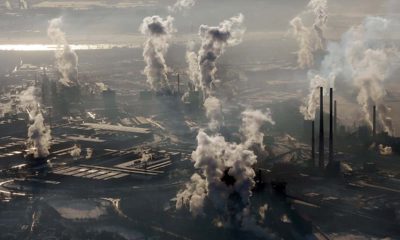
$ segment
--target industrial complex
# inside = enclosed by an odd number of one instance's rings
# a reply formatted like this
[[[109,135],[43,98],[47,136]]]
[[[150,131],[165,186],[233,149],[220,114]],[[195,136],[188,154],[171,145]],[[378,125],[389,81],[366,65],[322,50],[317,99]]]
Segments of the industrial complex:
[[[392,16],[367,17],[354,23],[347,19],[339,21],[335,12],[330,21],[329,9],[341,9],[341,4],[323,0],[302,1],[294,5],[300,13],[290,10],[293,20],[284,22],[291,28],[281,35],[273,31],[264,36],[252,15],[247,21],[247,14],[266,7],[260,2],[244,5],[236,0],[232,5],[243,9],[243,13],[204,20],[204,14],[187,16],[195,8],[214,9],[212,15],[225,11],[226,5],[207,1],[179,0],[165,7],[158,1],[118,1],[114,3],[70,1],[32,1],[7,1],[0,10],[7,22],[29,15],[50,44],[24,46],[0,44],[0,58],[6,62],[0,73],[0,239],[249,239],[350,239],[400,239],[400,89],[395,76],[400,68],[400,62]],[[86,45],[81,43],[92,39],[86,28],[70,38],[68,31],[80,21],[87,23],[98,20],[98,11],[120,24],[132,10],[140,16],[136,32],[128,34],[114,43]],[[96,38],[102,38],[102,22],[92,26]],[[123,30],[105,25],[119,36]],[[283,8],[287,3],[274,3],[271,7]],[[207,23],[194,27],[198,18]],[[63,16],[58,18],[57,9],[64,9]],[[33,39],[40,35],[32,30]]]

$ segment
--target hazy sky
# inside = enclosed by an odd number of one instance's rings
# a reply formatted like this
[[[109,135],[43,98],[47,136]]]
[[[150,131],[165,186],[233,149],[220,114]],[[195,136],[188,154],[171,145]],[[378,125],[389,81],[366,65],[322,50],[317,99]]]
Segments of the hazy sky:
[[[113,0],[103,1],[47,1],[33,0],[28,2],[31,9],[27,11],[10,10],[6,9],[4,3],[0,16],[0,39],[19,42],[27,41],[32,43],[46,39],[45,31],[49,19],[56,17],[63,16],[65,29],[72,41],[76,38],[81,41],[86,37],[91,40],[95,35],[105,39],[109,34],[118,35],[133,35],[138,34],[138,27],[143,18],[150,15],[159,15],[164,16],[168,15],[167,6],[173,4],[176,0],[158,0],[124,1]],[[177,13],[173,14],[178,33],[192,33],[196,32],[200,24],[215,24],[240,12],[245,14],[247,31],[266,32],[286,31],[290,20],[298,14],[305,10],[308,0],[197,0],[194,8],[185,13]],[[366,15],[384,15],[388,14],[397,15],[399,9],[400,1],[394,0],[330,0],[329,5],[329,12],[328,37],[334,37],[340,34],[350,26],[360,22]],[[16,7],[18,1],[9,1]],[[112,41],[114,39],[107,37]]]

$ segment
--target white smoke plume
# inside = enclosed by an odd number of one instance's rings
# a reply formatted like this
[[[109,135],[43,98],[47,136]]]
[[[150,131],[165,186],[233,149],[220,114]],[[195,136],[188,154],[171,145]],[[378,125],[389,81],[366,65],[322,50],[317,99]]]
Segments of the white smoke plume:
[[[57,47],[55,54],[57,68],[61,76],[60,82],[65,86],[78,85],[78,58],[74,50],[70,46],[67,41],[65,33],[61,29],[62,22],[62,18],[55,18],[50,21],[47,33],[49,37]]]
[[[292,27],[292,31],[293,35],[297,42],[299,46],[298,54],[298,61],[299,67],[303,69],[312,67],[314,64],[314,53],[316,50],[325,49],[326,41],[324,35],[324,30],[326,26],[328,18],[327,9],[327,0],[311,0],[308,4],[307,11],[294,18],[290,21],[290,26]],[[312,27],[305,26],[301,17],[302,14],[308,14],[311,13],[314,15],[314,21]]]
[[[190,180],[190,182],[186,183],[185,189],[177,193],[177,197],[176,208],[181,209],[185,204],[189,205],[189,210],[194,216],[198,216],[204,214],[203,210],[204,206],[204,202],[208,192],[207,187],[207,182],[203,177],[198,174],[193,174]]]
[[[256,145],[261,149],[264,150],[264,146],[263,142],[264,134],[260,130],[264,123],[268,122],[274,126],[275,123],[272,118],[270,108],[264,113],[259,110],[252,110],[248,109],[242,113],[242,123],[240,131],[244,137],[244,144],[248,149]]]
[[[36,112],[36,113],[33,117],[33,122],[30,126],[28,130],[28,137],[27,144],[28,152],[34,156],[36,158],[42,158],[46,157],[50,154],[49,150],[51,145],[51,132],[50,128],[44,125],[44,119],[42,113],[38,112]]]
[[[308,98],[308,101],[302,111],[306,119],[312,119],[311,117],[314,113],[317,95],[314,91],[316,86],[334,87],[335,82],[339,76],[353,85],[357,95],[357,101],[361,107],[363,112],[365,121],[372,127],[371,112],[372,106],[376,104],[379,115],[379,123],[385,131],[390,134],[392,130],[388,115],[389,110],[384,104],[384,99],[387,93],[384,84],[385,80],[393,72],[395,63],[399,58],[398,51],[389,45],[386,37],[390,38],[392,33],[397,31],[392,26],[390,21],[386,19],[378,17],[367,17],[362,24],[350,28],[342,37],[341,42],[332,42],[328,43],[328,53],[322,62],[319,72],[311,78],[311,92]]]
[[[237,214],[241,214],[245,207],[249,205],[252,193],[252,189],[255,185],[254,179],[255,173],[252,167],[257,161],[254,153],[246,148],[243,144],[230,143],[225,141],[224,137],[219,135],[215,136],[210,136],[201,130],[197,137],[198,147],[192,154],[192,160],[196,169],[201,172],[192,176],[191,181],[187,184],[185,189],[181,191],[177,194],[177,202],[176,207],[179,209],[186,205],[190,206],[190,210],[195,216],[203,212],[204,201],[206,197],[211,200],[214,207],[219,211],[227,212],[229,201],[233,194],[237,194],[239,202],[242,207],[238,209]],[[235,180],[230,185],[223,181],[223,177],[227,174]]]
[[[340,44],[340,48],[343,52],[344,60],[345,77],[352,80],[355,88],[358,93],[357,97],[357,101],[362,108],[365,120],[372,129],[372,120],[370,114],[373,105],[377,105],[378,117],[378,122],[383,129],[390,134],[392,133],[391,124],[387,122],[389,110],[384,104],[384,99],[387,93],[385,87],[384,82],[394,69],[394,62],[399,60],[399,56],[398,51],[385,43],[385,37],[396,31],[391,25],[390,21],[386,19],[378,17],[368,17],[361,25],[352,28],[344,35]]]
[[[244,16],[241,14],[231,18],[220,23],[219,26],[214,26],[200,25],[199,34],[201,38],[201,47],[198,54],[198,61],[200,72],[202,87],[205,91],[205,96],[209,96],[216,79],[216,75],[217,71],[216,62],[222,55],[225,51],[227,47],[235,46],[241,43],[245,32],[245,29],[243,24],[244,20]],[[193,81],[197,83],[197,80]]]
[[[313,29],[315,30],[316,36],[316,44],[315,48],[318,49],[324,49],[325,47],[325,39],[323,33],[324,28],[326,28],[326,24],[328,19],[327,8],[328,10],[328,4],[327,0],[311,0],[308,5],[308,7],[314,14],[314,18]]]
[[[263,146],[263,134],[259,132],[264,122],[274,124],[269,110],[265,113],[255,110],[247,110],[242,113],[242,123],[240,131],[244,135],[244,139],[243,143],[228,143],[222,135],[215,135],[211,136],[201,130],[198,134],[197,139],[198,144],[196,149],[192,154],[192,161],[198,172],[194,174],[186,185],[184,189],[178,192],[176,206],[178,210],[187,205],[191,213],[195,216],[204,214],[204,207],[206,199],[210,200],[215,209],[223,213],[228,215],[227,223],[239,224],[246,229],[246,223],[250,222],[249,212],[250,198],[252,194],[252,190],[255,186],[253,165],[257,163],[257,157],[251,148],[255,143]],[[221,223],[220,226],[226,226]]]
[[[202,90],[201,72],[198,60],[199,60],[198,55],[195,50],[195,44],[193,41],[188,43],[187,47],[186,56],[186,61],[188,65],[188,69],[187,72],[192,83],[196,91],[201,90]]]
[[[28,139],[26,144],[28,153],[33,155],[36,158],[43,158],[49,156],[49,151],[51,144],[51,131],[49,127],[45,126],[43,116],[40,109],[40,105],[37,100],[36,94],[36,90],[33,86],[28,88],[20,94],[19,98],[20,100],[20,106],[26,110],[29,115],[30,125],[28,129]]]
[[[323,87],[324,91],[324,96],[326,92],[326,91],[329,87],[329,82],[325,79],[323,78],[319,75],[314,75],[310,74],[308,75],[313,75],[308,77],[312,80],[310,80],[310,91],[303,104],[300,108],[300,111],[303,115],[305,120],[314,120],[316,115],[316,112],[319,107],[320,97],[320,87]]]
[[[79,146],[76,144],[75,143],[71,151],[70,150],[70,154],[73,158],[75,160],[79,159],[81,156],[81,151],[82,151],[80,147],[81,146]]]
[[[221,101],[218,98],[214,97],[209,97],[205,100],[204,105],[204,107],[206,111],[206,116],[209,120],[209,122],[208,126],[211,131],[216,132],[222,127],[224,123],[224,119],[223,117]]]
[[[146,65],[144,72],[147,78],[147,81],[150,85],[151,89],[157,91],[166,90],[170,88],[169,81],[167,76],[168,68],[166,64],[165,57],[169,47],[169,42],[171,38],[173,33],[177,31],[173,26],[174,17],[168,16],[165,20],[158,16],[153,16],[144,18],[139,30],[146,38],[144,46],[143,55]]]
[[[298,43],[299,47],[298,54],[297,52],[298,59],[297,59],[299,67],[304,69],[310,67],[314,65],[314,59],[313,52],[314,50],[312,46],[313,38],[313,36],[309,28],[305,27],[301,18],[297,17],[293,19],[292,19],[290,23],[291,26],[293,30],[293,34],[295,38]]]
[[[177,0],[173,6],[169,6],[168,9],[171,13],[179,12],[183,12],[187,11],[193,7],[194,7],[195,3],[196,3],[195,0]]]

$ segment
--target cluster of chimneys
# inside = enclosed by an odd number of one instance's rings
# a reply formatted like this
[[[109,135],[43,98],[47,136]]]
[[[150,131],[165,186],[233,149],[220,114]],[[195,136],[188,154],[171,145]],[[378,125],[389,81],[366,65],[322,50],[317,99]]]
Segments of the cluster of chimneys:
[[[330,92],[329,97],[330,97],[329,124],[329,161],[328,165],[334,163],[334,153],[333,144],[334,136],[337,132],[337,104],[336,100],[333,100],[333,88],[330,88]],[[320,120],[319,127],[319,152],[318,167],[324,170],[325,166],[325,149],[324,126],[324,116],[323,91],[323,87],[320,87],[320,115],[319,122]],[[311,138],[312,146],[312,151],[311,156],[312,166],[315,166],[315,121],[312,121],[312,140]],[[374,139],[376,135],[376,106],[373,106],[373,126],[372,133]]]
[[[330,105],[329,128],[329,163],[332,163],[334,159],[333,142],[334,129],[336,133],[337,113],[337,108],[336,101],[333,101],[333,90],[334,89],[330,88]],[[320,119],[319,130],[319,158],[318,165],[321,169],[325,169],[325,156],[324,154],[325,150],[324,127],[324,118],[323,91],[323,87],[320,87],[320,116],[319,121]],[[316,165],[315,164],[315,121],[312,121],[312,166]]]

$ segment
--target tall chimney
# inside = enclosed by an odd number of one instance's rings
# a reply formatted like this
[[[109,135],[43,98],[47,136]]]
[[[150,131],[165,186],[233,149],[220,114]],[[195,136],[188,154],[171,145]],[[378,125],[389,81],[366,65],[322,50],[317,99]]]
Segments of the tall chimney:
[[[332,163],[334,159],[333,142],[333,88],[330,88],[330,109],[329,126],[329,163]]]
[[[312,124],[312,128],[311,145],[311,167],[314,167],[315,165],[315,122],[313,119]]]
[[[323,97],[323,87],[320,87],[320,115],[319,134],[319,166],[322,170],[323,169],[325,164],[324,163],[324,120]]]
[[[376,105],[374,105],[373,108],[373,138],[377,137],[376,136]]]
[[[334,100],[334,135],[336,138],[337,134],[337,121],[338,117],[337,106],[337,102],[338,101]]]

